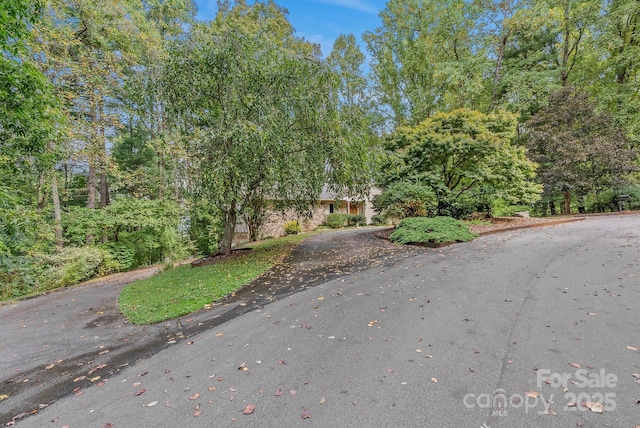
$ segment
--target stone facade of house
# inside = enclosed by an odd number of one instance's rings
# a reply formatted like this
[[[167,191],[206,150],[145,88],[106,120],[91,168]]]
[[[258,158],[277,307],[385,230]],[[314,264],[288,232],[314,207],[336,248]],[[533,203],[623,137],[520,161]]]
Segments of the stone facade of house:
[[[324,206],[321,205],[313,208],[311,217],[303,216],[296,213],[295,210],[288,210],[284,212],[270,211],[265,222],[260,231],[260,239],[263,239],[267,237],[279,237],[285,235],[285,224],[291,221],[298,221],[301,226],[303,231],[305,232],[314,230],[323,223],[328,212]]]
[[[371,224],[373,215],[375,215],[373,208],[372,201],[374,196],[380,194],[380,190],[372,187],[370,196],[363,201],[352,200],[348,198],[344,199],[340,199],[337,194],[324,190],[321,196],[319,204],[313,208],[309,216],[297,214],[295,210],[279,211],[268,211],[267,218],[262,227],[259,234],[259,239],[263,239],[269,237],[279,237],[285,235],[285,224],[291,221],[298,221],[303,231],[305,232],[314,230],[324,223],[327,215],[333,213],[359,214],[365,216],[367,224]],[[237,225],[235,242],[239,243],[248,241],[248,233],[247,226],[242,223]]]

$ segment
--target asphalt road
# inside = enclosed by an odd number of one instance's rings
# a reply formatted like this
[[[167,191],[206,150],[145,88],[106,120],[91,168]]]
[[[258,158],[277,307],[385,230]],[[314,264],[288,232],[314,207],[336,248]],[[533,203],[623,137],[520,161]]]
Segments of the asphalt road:
[[[155,426],[225,427],[229,426],[304,427],[348,426],[353,427],[633,427],[640,424],[640,313],[640,216],[597,217],[580,222],[484,237],[473,242],[431,250],[410,250],[390,256],[382,263],[370,259],[366,270],[361,263],[307,285],[305,291],[281,293],[269,302],[257,298],[241,301],[234,316],[220,316],[213,310],[181,321],[182,333],[169,323],[143,329],[115,322],[114,334],[156,337],[158,348],[137,362],[96,369],[110,353],[100,354],[109,338],[87,338],[87,351],[77,392],[15,422],[17,427],[112,427]],[[44,390],[53,380],[39,377],[47,364],[61,365],[52,354],[38,361],[37,385]],[[28,349],[14,353],[26,363],[49,349]],[[32,382],[28,376],[17,375],[1,385],[0,396],[12,384]],[[0,367],[6,375],[5,356],[10,350],[3,331]],[[12,397],[0,402],[0,409],[11,405]],[[603,402],[602,414],[597,405],[581,403]],[[186,334],[188,325],[202,325]],[[336,253],[334,259],[349,257]],[[20,339],[29,343],[28,333]],[[57,376],[69,378],[64,370]]]

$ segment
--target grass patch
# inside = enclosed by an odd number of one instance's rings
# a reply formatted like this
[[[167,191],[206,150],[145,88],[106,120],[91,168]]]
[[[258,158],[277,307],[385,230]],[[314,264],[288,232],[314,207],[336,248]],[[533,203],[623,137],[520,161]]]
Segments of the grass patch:
[[[419,217],[405,218],[399,223],[396,229],[389,237],[391,241],[401,244],[435,242],[433,243],[456,242],[463,242],[472,240],[477,236],[470,231],[467,225],[463,222],[450,217],[437,217],[433,218]]]
[[[254,250],[225,262],[196,268],[186,265],[169,270],[149,278],[132,283],[123,290],[119,298],[120,309],[125,317],[133,324],[151,324],[178,317],[194,312],[212,303],[237,290],[259,276],[274,265],[298,243],[312,234],[299,234],[248,245],[246,245]]]

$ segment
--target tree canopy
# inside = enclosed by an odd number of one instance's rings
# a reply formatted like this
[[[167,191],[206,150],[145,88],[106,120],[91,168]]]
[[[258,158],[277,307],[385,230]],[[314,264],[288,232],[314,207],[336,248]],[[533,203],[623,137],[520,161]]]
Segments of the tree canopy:
[[[515,134],[516,118],[513,114],[503,112],[484,114],[473,110],[459,109],[448,113],[438,113],[415,126],[399,127],[387,142],[387,148],[392,151],[390,166],[385,182],[391,183],[402,181],[425,185],[431,188],[437,198],[437,214],[459,216],[459,203],[466,198],[477,199],[487,192],[493,197],[501,197],[518,201],[533,202],[539,189],[531,182],[537,166],[526,157],[524,148],[511,144]]]
[[[310,212],[324,185],[352,198],[364,195],[375,182],[385,191],[375,202],[381,212],[400,217],[445,214],[459,217],[474,210],[525,204],[528,210],[541,192],[545,203],[564,196],[565,211],[593,200],[592,210],[609,209],[618,193],[640,194],[637,153],[640,143],[640,4],[639,0],[388,0],[380,12],[380,26],[361,35],[343,34],[335,38],[331,52],[324,58],[319,45],[299,36],[278,0],[217,0],[215,16],[208,22],[199,21],[194,0],[5,0],[0,3],[0,275],[11,293],[26,293],[50,282],[54,269],[74,271],[70,279],[147,263],[171,260],[187,253],[230,252],[236,224],[243,220],[257,239],[267,209],[294,209],[301,215]],[[134,250],[133,264],[122,263]],[[84,253],[83,263],[72,261]],[[85,260],[92,268],[80,269]]]

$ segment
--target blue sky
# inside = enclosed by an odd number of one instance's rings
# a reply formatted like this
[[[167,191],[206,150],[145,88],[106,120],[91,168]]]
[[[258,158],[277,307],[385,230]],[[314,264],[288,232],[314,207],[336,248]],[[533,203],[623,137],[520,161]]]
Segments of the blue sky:
[[[276,3],[286,8],[289,12],[288,18],[296,30],[298,35],[308,40],[321,45],[324,57],[329,54],[334,42],[338,35],[352,33],[356,35],[364,52],[365,48],[361,36],[365,31],[374,30],[380,26],[379,11],[385,7],[386,0],[275,0]],[[216,0],[195,0],[198,7],[198,18],[202,20],[212,19],[216,12]]]

